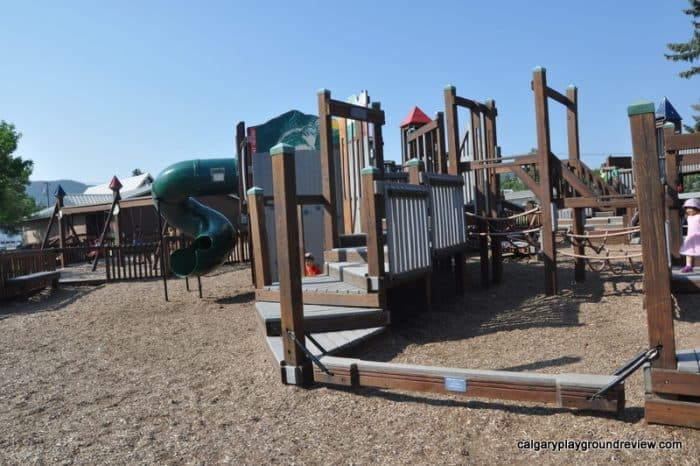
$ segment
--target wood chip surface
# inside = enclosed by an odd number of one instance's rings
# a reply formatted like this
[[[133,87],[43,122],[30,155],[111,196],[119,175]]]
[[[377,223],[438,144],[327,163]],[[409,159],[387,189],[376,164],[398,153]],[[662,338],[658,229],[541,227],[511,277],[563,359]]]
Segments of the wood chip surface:
[[[621,418],[533,404],[370,389],[344,390],[321,387],[305,390],[281,384],[257,324],[249,268],[228,266],[202,279],[204,298],[185,290],[184,280],[169,280],[170,302],[163,301],[162,282],[119,283],[93,287],[64,287],[52,293],[44,292],[22,302],[0,303],[0,464],[504,464],[700,464],[700,430],[647,424],[643,417],[644,388],[641,373],[634,374],[626,383],[627,406]],[[407,316],[385,338],[359,355],[364,359],[486,369],[528,370],[544,373],[571,372],[609,374],[648,344],[641,275],[588,274],[587,283],[574,284],[572,266],[563,260],[559,276],[561,293],[555,297],[544,297],[542,264],[526,261],[505,263],[505,282],[488,290],[479,289],[479,265],[471,261],[466,268],[470,281],[466,294],[434,308],[433,312]],[[581,451],[519,448],[518,441],[569,441],[681,441],[683,447],[669,450],[611,449]],[[700,295],[679,295],[674,313],[678,349],[700,347]]]

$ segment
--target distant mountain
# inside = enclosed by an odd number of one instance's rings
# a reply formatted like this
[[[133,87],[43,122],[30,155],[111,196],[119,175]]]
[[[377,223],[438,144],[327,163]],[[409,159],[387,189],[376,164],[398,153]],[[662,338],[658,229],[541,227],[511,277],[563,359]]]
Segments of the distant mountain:
[[[83,183],[72,180],[55,180],[53,181],[31,181],[26,190],[27,193],[34,198],[39,206],[43,207],[47,207],[47,182],[48,184],[48,201],[49,205],[53,205],[55,201],[54,194],[59,184],[67,194],[76,194],[83,193],[86,188],[90,186]]]

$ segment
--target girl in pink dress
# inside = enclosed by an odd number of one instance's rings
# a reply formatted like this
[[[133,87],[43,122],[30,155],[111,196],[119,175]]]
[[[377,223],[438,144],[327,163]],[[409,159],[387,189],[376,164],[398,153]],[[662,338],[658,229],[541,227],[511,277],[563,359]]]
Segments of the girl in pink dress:
[[[700,201],[696,199],[687,199],[683,206],[687,217],[687,225],[688,227],[687,234],[680,249],[680,253],[686,256],[686,266],[681,269],[681,273],[689,273],[693,272],[694,260],[694,256],[700,256]]]

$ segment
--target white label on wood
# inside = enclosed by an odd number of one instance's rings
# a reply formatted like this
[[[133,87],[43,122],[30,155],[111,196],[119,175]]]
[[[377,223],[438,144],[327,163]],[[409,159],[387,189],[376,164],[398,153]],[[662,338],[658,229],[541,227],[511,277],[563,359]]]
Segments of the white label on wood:
[[[224,182],[225,178],[225,168],[211,168],[210,171],[212,182]]]
[[[466,379],[449,377],[445,377],[444,381],[445,389],[452,392],[467,392],[467,383]]]

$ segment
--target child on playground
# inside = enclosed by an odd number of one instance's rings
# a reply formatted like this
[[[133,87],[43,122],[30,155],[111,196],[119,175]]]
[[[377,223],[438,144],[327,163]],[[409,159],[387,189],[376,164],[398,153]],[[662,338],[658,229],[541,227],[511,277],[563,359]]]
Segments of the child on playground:
[[[310,253],[305,253],[305,276],[316,276],[321,274],[320,268],[315,264],[313,255]]]
[[[682,273],[689,273],[693,272],[694,260],[694,256],[700,256],[700,201],[697,199],[687,199],[683,205],[687,218],[687,225],[688,227],[687,234],[680,249],[680,253],[686,256],[686,265],[681,270]]]

